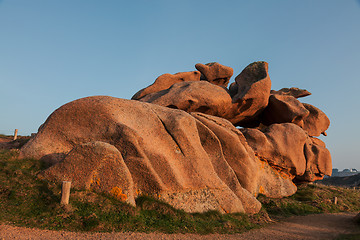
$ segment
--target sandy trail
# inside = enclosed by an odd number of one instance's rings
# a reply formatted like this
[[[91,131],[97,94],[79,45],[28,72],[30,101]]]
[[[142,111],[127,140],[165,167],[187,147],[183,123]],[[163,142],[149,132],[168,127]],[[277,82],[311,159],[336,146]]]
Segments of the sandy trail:
[[[207,235],[185,234],[174,234],[152,233],[148,234],[142,233],[80,233],[61,231],[55,231],[34,229],[4,225],[0,225],[0,240],[15,239],[47,239],[51,240],[56,239],[117,239],[229,239],[264,240],[298,240],[306,240],[333,239],[340,234],[349,233],[360,233],[360,227],[355,224],[351,219],[357,214],[353,213],[337,213],[335,214],[317,214],[313,215],[292,217],[287,219],[283,222],[273,224],[261,229],[256,229],[240,234],[227,235],[215,234]]]

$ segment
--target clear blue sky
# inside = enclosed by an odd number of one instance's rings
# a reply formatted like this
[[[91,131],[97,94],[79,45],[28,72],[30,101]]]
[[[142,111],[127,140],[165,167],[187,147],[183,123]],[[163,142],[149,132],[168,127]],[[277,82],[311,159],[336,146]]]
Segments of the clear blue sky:
[[[360,67],[360,0],[326,0],[222,1],[184,0],[180,1],[166,0],[162,1],[70,0],[53,1],[45,0],[0,0],[0,113],[0,133],[11,135],[16,127],[21,135],[28,135],[36,130],[55,109],[68,102],[82,97],[94,95],[108,95],[128,99],[140,89],[150,84],[161,74],[195,70],[194,64],[217,61],[234,69],[234,77],[251,62],[261,60],[267,61],[273,88],[296,87],[308,89],[313,95],[301,100],[321,108],[329,117],[332,122],[327,137],[323,139],[332,153],[334,168],[360,168],[360,130],[358,121],[360,117],[360,102],[358,94],[360,87],[359,71]]]

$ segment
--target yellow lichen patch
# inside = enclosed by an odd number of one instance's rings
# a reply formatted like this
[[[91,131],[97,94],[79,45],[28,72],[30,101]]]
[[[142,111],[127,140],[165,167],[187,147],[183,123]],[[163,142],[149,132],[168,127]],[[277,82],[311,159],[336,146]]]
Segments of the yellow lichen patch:
[[[115,197],[122,201],[126,201],[127,199],[127,195],[123,193],[122,194],[122,189],[118,187],[115,187],[111,189],[110,193]]]
[[[141,195],[142,191],[140,189],[136,189],[135,193],[136,191],[136,196],[137,196]]]
[[[101,178],[97,177],[97,173],[95,173],[97,172],[93,173],[93,176],[91,180],[90,181],[91,186],[92,184],[96,184],[96,185],[100,186],[100,179]]]
[[[259,194],[265,194],[265,190],[263,186],[260,185],[259,190]]]
[[[100,186],[100,179],[95,177],[96,178],[92,178],[90,182],[91,185],[95,184],[99,186]]]
[[[291,180],[294,176],[291,174],[290,173],[290,169],[289,169],[276,165],[270,160],[262,156],[255,152],[255,156],[261,161],[261,168],[266,169],[264,168],[270,167],[273,171],[274,169],[273,173],[274,173],[280,177],[286,179],[290,178]]]

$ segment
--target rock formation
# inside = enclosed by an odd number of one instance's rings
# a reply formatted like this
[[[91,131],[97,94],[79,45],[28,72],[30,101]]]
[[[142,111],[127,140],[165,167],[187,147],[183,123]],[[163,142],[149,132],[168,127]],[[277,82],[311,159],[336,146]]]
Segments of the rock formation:
[[[270,94],[271,86],[271,82],[270,78],[268,74],[268,64],[265,62],[256,62],[247,66],[235,79],[235,84],[231,87],[238,91],[230,90],[235,92],[235,94],[232,98],[233,102],[238,105],[238,113],[237,118],[236,125],[241,125],[242,122],[248,122],[252,120],[260,114],[267,106]]]
[[[310,95],[312,94],[308,91],[304,89],[301,89],[293,87],[291,88],[283,88],[277,91],[273,90],[271,90],[271,94],[287,95],[292,96],[296,98],[300,98],[305,97]]]
[[[199,63],[195,65],[195,68],[202,73],[201,80],[204,80],[216,85],[225,87],[226,88],[229,82],[229,81],[233,74],[233,69],[229,67],[220,64],[216,62],[212,63],[204,64]]]
[[[194,81],[200,81],[200,76],[201,76],[200,72],[196,71],[192,71],[194,72],[184,72],[173,74],[164,74],[158,77],[153,84],[137,92],[131,99],[136,100],[140,99],[148,94],[156,92],[167,89],[173,85],[173,84],[181,82]]]
[[[304,125],[303,127],[306,132],[311,136],[320,136],[320,134],[322,134],[326,136],[326,132],[325,132],[328,128],[330,124],[330,121],[324,112],[312,105],[304,103],[304,107],[309,111],[309,115],[304,119]]]
[[[271,94],[269,98],[269,102],[267,106],[262,113],[261,120],[263,124],[268,126],[272,124],[279,123],[293,123],[302,127],[304,123],[303,121],[309,114],[309,112],[301,102],[294,97],[290,95]]]
[[[232,100],[227,91],[223,88],[204,81],[200,81],[196,82],[184,82],[173,84],[170,88],[155,93],[149,94],[140,99],[140,101],[147,102],[171,108],[183,110],[187,112],[200,112],[215,116],[226,118],[228,111],[228,106],[232,106]]]
[[[96,96],[79,99],[64,105],[51,114],[35,136],[21,149],[20,156],[37,158],[48,163],[50,167],[39,174],[39,177],[51,181],[72,181],[73,187],[107,193],[133,205],[137,196],[144,194],[159,198],[178,208],[191,212],[200,212],[210,210],[218,210],[222,212],[240,212],[255,213],[260,210],[262,204],[255,198],[259,193],[269,197],[278,198],[294,194],[297,189],[295,183],[314,181],[331,174],[331,156],[324,143],[315,137],[326,131],[330,124],[329,120],[322,111],[309,104],[303,104],[297,99],[311,94],[305,90],[294,88],[288,88],[277,91],[271,90],[271,83],[266,62],[255,62],[246,67],[235,79],[227,90],[227,85],[233,73],[232,69],[219,63],[195,64],[199,71],[160,75],[153,84],[137,93],[129,100],[105,96]]]

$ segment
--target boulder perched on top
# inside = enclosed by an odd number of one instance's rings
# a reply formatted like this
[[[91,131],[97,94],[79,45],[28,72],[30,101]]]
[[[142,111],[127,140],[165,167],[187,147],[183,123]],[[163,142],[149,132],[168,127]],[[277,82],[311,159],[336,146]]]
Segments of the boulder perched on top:
[[[326,132],[325,131],[329,128],[330,122],[329,118],[326,115],[326,114],[319,109],[312,105],[305,103],[303,103],[304,107],[309,111],[309,115],[304,119],[303,129],[310,135],[308,136],[319,136],[322,134],[326,136]]]
[[[158,77],[153,84],[137,92],[132,98],[134,100],[138,100],[140,99],[148,94],[156,92],[170,88],[173,84],[181,82],[196,81],[200,81],[200,76],[201,76],[200,72],[196,71],[191,71],[193,72],[182,72],[174,74],[164,74]]]
[[[294,97],[290,95],[271,94],[269,100],[268,106],[263,110],[261,117],[261,122],[265,125],[269,125],[277,123],[293,123],[298,125],[302,128],[304,118],[308,116],[309,112],[303,105],[303,104]]]
[[[168,89],[146,95],[138,100],[141,101],[146,102],[170,108],[179,109],[189,113],[194,112],[199,112],[223,118],[229,120],[231,123],[236,124],[239,118],[239,114],[238,104],[234,104],[228,92],[223,88],[205,81],[199,81],[195,82],[187,82],[175,83]]]
[[[235,94],[232,98],[232,102],[238,104],[237,112],[237,116],[235,125],[242,125],[245,121],[245,123],[250,121],[258,116],[265,109],[268,104],[270,94],[271,86],[271,82],[270,78],[268,74],[268,63],[264,62],[256,62],[247,66],[235,79],[235,83],[231,86],[230,92],[235,92]]]
[[[305,89],[301,89],[293,87],[289,88],[283,88],[277,91],[273,90],[271,90],[271,94],[286,95],[292,96],[296,98],[300,98],[305,97],[311,95],[311,93]]]
[[[233,69],[230,67],[225,66],[215,62],[211,63],[203,64],[199,63],[195,65],[195,67],[198,71],[200,71],[202,75],[201,79],[209,82],[216,85],[221,86],[226,88],[229,82],[229,81],[233,74]]]
[[[232,105],[232,101],[230,96],[224,88],[215,85],[205,81],[199,81],[195,82],[183,82],[174,84],[169,88],[155,93],[149,94],[140,99],[140,101],[151,103],[171,108],[180,109],[187,112],[200,112],[215,116],[224,117],[228,109]]]

